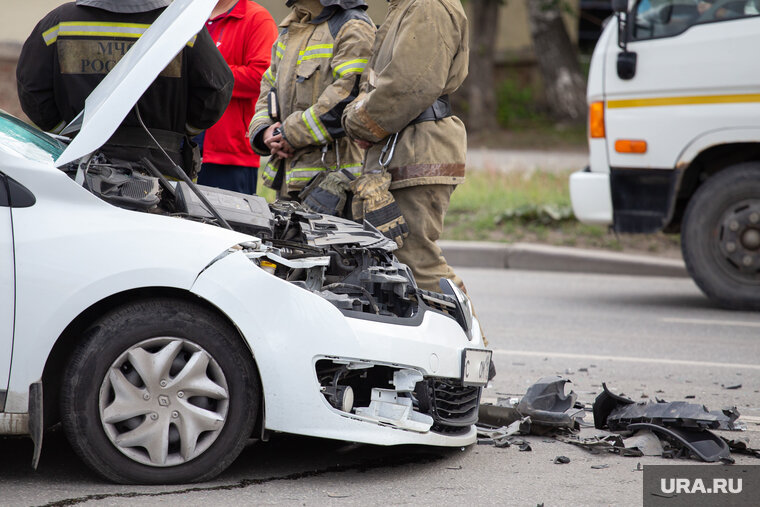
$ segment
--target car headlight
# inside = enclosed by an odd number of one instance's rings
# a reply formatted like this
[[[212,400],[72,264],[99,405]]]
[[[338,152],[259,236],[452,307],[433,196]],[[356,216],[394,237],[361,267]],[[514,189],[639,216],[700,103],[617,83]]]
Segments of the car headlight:
[[[456,306],[456,320],[461,325],[469,340],[472,340],[472,330],[473,320],[472,305],[468,296],[449,279],[442,278],[440,281],[440,286],[444,294],[447,294],[454,297]]]

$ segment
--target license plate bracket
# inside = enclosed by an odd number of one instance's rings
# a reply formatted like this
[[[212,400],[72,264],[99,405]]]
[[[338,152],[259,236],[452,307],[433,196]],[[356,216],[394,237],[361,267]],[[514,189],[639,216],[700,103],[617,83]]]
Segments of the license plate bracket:
[[[490,369],[490,365],[492,354],[492,350],[476,349],[464,349],[462,357],[462,384],[465,386],[485,386],[488,381],[488,376]]]

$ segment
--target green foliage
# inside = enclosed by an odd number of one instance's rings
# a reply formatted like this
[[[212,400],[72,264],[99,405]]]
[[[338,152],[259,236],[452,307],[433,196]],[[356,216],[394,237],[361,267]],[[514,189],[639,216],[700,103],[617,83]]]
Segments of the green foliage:
[[[509,221],[516,221],[526,224],[536,224],[549,225],[556,223],[575,220],[571,206],[554,203],[539,204],[531,203],[512,208],[506,209],[495,217],[494,222],[497,226]]]
[[[497,104],[497,122],[503,127],[510,127],[521,122],[541,120],[542,116],[539,112],[532,87],[520,85],[515,79],[508,78],[502,81],[498,87],[496,96]]]

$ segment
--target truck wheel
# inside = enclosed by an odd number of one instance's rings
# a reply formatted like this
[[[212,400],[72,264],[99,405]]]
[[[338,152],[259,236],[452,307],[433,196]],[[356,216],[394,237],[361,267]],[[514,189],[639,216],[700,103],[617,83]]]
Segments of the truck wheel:
[[[251,354],[241,342],[238,334],[225,320],[204,307],[180,300],[154,299],[124,306],[108,314],[88,329],[65,370],[61,396],[61,407],[63,427],[74,450],[95,472],[112,481],[128,484],[168,484],[209,480],[227,468],[241,452],[253,429],[260,401],[260,385]]]
[[[711,177],[699,187],[686,208],[682,230],[682,251],[688,271],[701,290],[711,299],[725,308],[748,310],[760,310],[760,162],[736,164]]]

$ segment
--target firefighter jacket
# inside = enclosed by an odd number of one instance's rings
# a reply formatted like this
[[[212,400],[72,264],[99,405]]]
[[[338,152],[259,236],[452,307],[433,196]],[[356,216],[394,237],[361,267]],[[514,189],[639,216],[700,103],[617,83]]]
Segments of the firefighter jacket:
[[[340,167],[358,173],[361,169],[363,151],[345,136],[341,123],[343,109],[358,95],[360,76],[366,66],[374,38],[375,26],[362,8],[343,9],[338,6],[323,7],[315,0],[309,0],[317,6],[315,15],[303,17],[303,11],[296,1],[296,9],[280,24],[281,32],[272,50],[272,64],[264,75],[255,114],[249,126],[249,134],[254,150],[261,155],[270,154],[262,141],[263,131],[275,122],[268,113],[267,100],[270,90],[276,91],[283,136],[296,151],[292,158],[283,159],[273,156],[265,167],[262,176],[265,185],[286,194],[300,190],[314,176],[323,170],[334,170],[338,168],[335,146],[337,145]]]
[[[46,131],[58,132],[84,108],[86,98],[161,13],[162,8],[138,12],[117,13],[101,8],[78,5],[72,2],[62,5],[51,12],[39,22],[23,46],[17,69],[18,92],[22,109],[37,126]],[[196,133],[213,125],[222,115],[231,97],[233,84],[232,73],[204,28],[193,38],[152,83],[137,103],[141,117],[176,163],[181,164],[180,146],[184,132]],[[108,156],[133,161],[145,155],[164,171],[166,164],[158,149],[148,149],[149,139],[141,146],[139,123],[133,109],[102,150]]]
[[[465,180],[466,131],[463,124],[455,115],[434,121],[413,122],[439,98],[455,91],[466,78],[468,65],[468,30],[466,17],[459,0],[389,0],[389,9],[386,19],[377,33],[372,55],[362,79],[359,97],[344,110],[343,125],[349,137],[376,143],[367,151],[364,172],[379,170],[381,151],[395,132],[399,134],[388,169],[392,176],[391,189],[427,184],[459,184]]]

